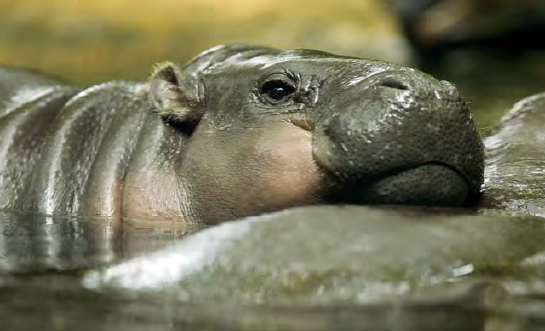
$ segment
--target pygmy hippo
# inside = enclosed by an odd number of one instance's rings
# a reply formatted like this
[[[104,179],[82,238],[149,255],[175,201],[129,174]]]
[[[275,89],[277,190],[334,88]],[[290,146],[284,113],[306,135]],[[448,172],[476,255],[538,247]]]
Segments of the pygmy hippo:
[[[75,88],[47,76],[26,70],[7,68],[0,69],[0,210],[40,214],[100,216],[141,220],[167,219],[211,224],[244,216],[255,215],[296,206],[327,203],[398,204],[464,206],[476,202],[483,179],[483,146],[466,102],[451,83],[437,80],[417,70],[388,63],[334,55],[312,50],[279,51],[271,48],[246,45],[216,46],[197,56],[181,68],[171,63],[158,64],[148,83],[110,82],[84,89]]]

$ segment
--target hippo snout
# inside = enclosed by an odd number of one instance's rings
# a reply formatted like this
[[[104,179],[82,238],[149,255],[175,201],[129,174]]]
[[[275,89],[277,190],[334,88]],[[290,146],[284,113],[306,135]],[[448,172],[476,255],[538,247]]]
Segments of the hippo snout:
[[[377,204],[399,204],[453,206],[472,204],[478,196],[483,182],[484,158],[483,144],[472,118],[468,105],[451,83],[437,80],[419,71],[410,70],[405,72],[382,72],[357,85],[351,86],[340,104],[334,108],[339,110],[320,126],[316,128],[313,150],[315,159],[340,185],[333,198],[342,202]]]

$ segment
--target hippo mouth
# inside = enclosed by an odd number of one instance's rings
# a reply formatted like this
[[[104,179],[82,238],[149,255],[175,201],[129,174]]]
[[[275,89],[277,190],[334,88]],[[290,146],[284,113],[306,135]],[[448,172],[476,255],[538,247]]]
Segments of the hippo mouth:
[[[411,205],[440,206],[463,206],[470,205],[474,199],[467,176],[452,166],[439,162],[431,162],[390,172],[374,177],[378,179],[370,181],[358,181],[345,191],[343,202],[362,204],[388,204]]]

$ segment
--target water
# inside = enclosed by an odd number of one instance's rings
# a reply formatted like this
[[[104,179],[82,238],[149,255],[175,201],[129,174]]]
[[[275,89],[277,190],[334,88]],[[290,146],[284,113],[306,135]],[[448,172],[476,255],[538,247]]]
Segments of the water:
[[[183,328],[194,330],[254,330],[258,329],[315,330],[527,330],[540,324],[544,317],[542,312],[545,268],[542,262],[545,249],[545,230],[541,219],[467,215],[467,210],[383,210],[364,207],[325,209],[316,208],[274,214],[267,218],[254,218],[201,231],[185,239],[188,231],[164,226],[159,230],[128,228],[119,236],[108,221],[88,219],[1,216],[0,223],[7,224],[2,231],[0,261],[0,330],[158,330]]]

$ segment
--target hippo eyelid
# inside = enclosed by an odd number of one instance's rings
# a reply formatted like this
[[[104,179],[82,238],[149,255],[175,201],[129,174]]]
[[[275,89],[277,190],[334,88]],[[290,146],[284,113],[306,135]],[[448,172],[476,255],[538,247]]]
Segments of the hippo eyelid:
[[[259,85],[263,85],[265,83],[269,81],[278,80],[284,81],[295,86],[298,84],[297,76],[287,70],[283,70],[282,72],[276,72],[268,75],[259,81]]]

